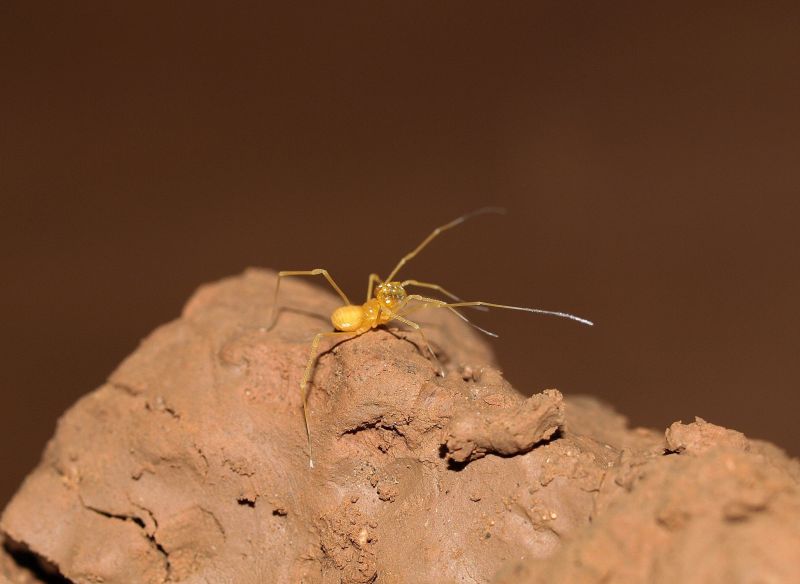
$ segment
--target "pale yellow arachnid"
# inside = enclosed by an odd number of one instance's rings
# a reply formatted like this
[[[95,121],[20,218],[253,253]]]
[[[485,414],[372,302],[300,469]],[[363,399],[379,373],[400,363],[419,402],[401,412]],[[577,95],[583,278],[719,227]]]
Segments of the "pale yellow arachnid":
[[[433,230],[414,250],[403,256],[384,281],[375,273],[369,276],[366,300],[362,305],[353,304],[326,270],[320,268],[304,271],[280,271],[278,275],[271,312],[269,329],[273,328],[277,315],[277,302],[281,279],[288,276],[324,276],[345,303],[331,314],[331,320],[334,330],[317,334],[312,341],[310,355],[300,385],[309,451],[309,465],[313,467],[311,452],[311,436],[308,422],[307,401],[307,386],[312,374],[319,344],[324,337],[347,336],[355,337],[381,325],[396,321],[406,325],[418,332],[437,367],[439,374],[443,376],[444,371],[419,324],[405,318],[409,312],[423,308],[446,308],[468,323],[468,319],[455,309],[461,307],[491,307],[545,314],[570,319],[586,325],[593,325],[591,321],[566,313],[533,308],[504,305],[480,301],[465,302],[439,285],[410,279],[401,281],[393,280],[401,268],[441,233],[452,228],[477,215],[489,213],[504,213],[504,209],[487,207],[471,212]],[[438,299],[406,292],[406,287],[418,287],[434,290],[454,301],[448,302]],[[479,327],[474,327],[491,336],[495,335]]]

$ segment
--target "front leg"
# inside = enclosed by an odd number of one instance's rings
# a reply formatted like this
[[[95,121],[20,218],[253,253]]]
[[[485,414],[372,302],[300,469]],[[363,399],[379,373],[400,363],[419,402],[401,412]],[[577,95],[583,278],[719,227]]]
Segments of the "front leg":
[[[445,374],[444,369],[436,354],[419,324],[395,313],[391,313],[389,320],[395,320],[404,324],[412,328],[419,333],[438,370],[438,375],[444,378]]]
[[[369,277],[368,287],[366,299],[368,302],[372,297],[373,291],[373,287],[375,282],[382,284],[383,282],[380,277],[376,274],[372,273]]]

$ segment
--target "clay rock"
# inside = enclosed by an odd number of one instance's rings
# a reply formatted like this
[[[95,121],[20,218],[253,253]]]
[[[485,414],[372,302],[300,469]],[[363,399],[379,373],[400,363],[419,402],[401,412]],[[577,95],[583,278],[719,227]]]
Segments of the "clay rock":
[[[674,423],[666,432],[661,448],[635,446],[626,448],[608,473],[597,495],[593,522],[546,560],[533,559],[508,565],[499,576],[496,584],[540,584],[557,582],[604,583],[738,583],[761,582],[792,583],[800,581],[800,464],[770,444],[747,440],[743,434],[698,419],[693,424]]]
[[[21,546],[43,565],[75,583],[248,582],[433,582],[488,581],[508,558],[550,556],[562,538],[587,524],[602,477],[618,453],[590,439],[569,435],[533,447],[562,423],[561,395],[554,391],[525,401],[494,368],[491,351],[463,322],[442,311],[428,310],[426,330],[448,373],[440,378],[413,331],[378,330],[324,347],[316,366],[308,404],[316,468],[310,468],[298,385],[314,333],[329,329],[328,317],[338,301],[302,280],[287,281],[282,296],[286,305],[273,331],[265,330],[275,278],[272,272],[252,270],[200,289],[188,303],[180,318],[154,331],[101,387],[83,398],[65,413],[41,460],[3,513],[0,527],[9,544],[0,571],[7,578],[35,577],[10,561],[9,553]],[[449,459],[447,443],[460,437],[473,445],[456,468]],[[491,423],[460,434],[458,420],[474,420],[479,411]],[[518,412],[526,424],[514,423],[508,414]]]
[[[415,332],[389,328],[324,346],[314,371],[308,405],[315,468],[310,468],[299,385],[313,335],[330,327],[328,319],[338,300],[301,280],[286,281],[283,297],[285,305],[274,330],[266,331],[274,273],[252,270],[200,289],[187,304],[180,318],[156,330],[98,389],[82,398],[62,416],[37,468],[27,478],[1,517],[0,583],[260,583],[281,582],[330,583],[483,582],[526,582],[800,582],[796,553],[800,546],[800,469],[776,448],[704,422],[672,425],[666,436],[647,429],[628,429],[626,419],[592,398],[566,398],[552,389],[525,399],[503,379],[486,344],[452,314],[430,309],[423,324],[447,372],[440,378]]]
[[[675,422],[666,430],[665,436],[668,449],[673,452],[684,453],[692,455],[701,454],[707,450],[721,446],[726,446],[745,451],[749,449],[749,442],[741,432],[724,428],[707,422],[701,418],[697,417],[694,423],[686,424]]]
[[[446,450],[448,459],[458,462],[463,462],[480,458],[491,452],[501,455],[508,456],[527,452],[538,443],[551,437],[564,423],[564,410],[562,393],[552,389],[532,396],[517,406],[494,411],[486,407],[470,407],[465,411],[456,413],[451,420],[447,429]],[[495,405],[485,396],[484,401],[490,406]]]

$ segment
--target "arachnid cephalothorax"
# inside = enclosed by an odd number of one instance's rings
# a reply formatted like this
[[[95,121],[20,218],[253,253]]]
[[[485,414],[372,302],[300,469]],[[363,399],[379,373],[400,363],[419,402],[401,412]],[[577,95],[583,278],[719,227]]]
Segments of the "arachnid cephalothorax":
[[[277,316],[277,302],[281,279],[287,276],[323,275],[343,300],[345,304],[332,312],[331,321],[335,331],[317,333],[312,342],[309,359],[300,384],[309,450],[309,463],[313,468],[313,460],[311,456],[311,439],[308,421],[307,402],[307,386],[312,374],[321,338],[348,335],[352,337],[360,335],[376,327],[395,321],[405,324],[419,333],[442,377],[444,372],[420,325],[406,318],[410,312],[424,308],[446,308],[476,328],[491,336],[495,335],[471,323],[457,308],[466,307],[488,308],[492,307],[551,315],[570,319],[588,325],[594,324],[587,320],[568,313],[531,308],[497,304],[480,301],[463,301],[437,284],[410,280],[398,281],[394,279],[401,268],[441,233],[462,223],[473,216],[488,213],[504,213],[500,208],[482,208],[462,216],[436,229],[412,251],[403,256],[384,281],[375,273],[369,276],[366,300],[362,305],[353,304],[325,269],[316,269],[304,271],[282,271],[278,273],[269,327],[273,327]],[[452,302],[417,294],[408,294],[405,287],[415,287],[431,289],[449,298]]]

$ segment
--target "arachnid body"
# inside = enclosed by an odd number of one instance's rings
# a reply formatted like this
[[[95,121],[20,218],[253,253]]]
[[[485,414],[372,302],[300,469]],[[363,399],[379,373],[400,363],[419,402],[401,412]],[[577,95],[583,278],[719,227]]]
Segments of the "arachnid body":
[[[587,320],[568,313],[532,308],[496,304],[482,301],[465,302],[437,284],[410,280],[398,281],[394,279],[401,268],[441,233],[462,223],[473,216],[488,213],[504,213],[500,208],[483,208],[464,215],[436,229],[413,250],[401,258],[385,280],[373,273],[369,276],[366,300],[362,305],[353,304],[326,270],[321,268],[303,271],[282,271],[278,273],[269,327],[273,327],[277,316],[277,301],[282,277],[323,275],[345,303],[331,314],[331,320],[334,330],[318,333],[313,340],[308,361],[300,384],[305,424],[309,449],[309,463],[313,468],[313,460],[311,456],[311,441],[307,408],[307,387],[312,375],[319,344],[324,337],[358,336],[374,328],[396,321],[406,325],[418,332],[437,367],[439,374],[443,376],[444,372],[420,325],[407,318],[408,314],[421,308],[445,308],[491,337],[495,335],[473,324],[456,309],[463,307],[487,308],[492,307],[551,315],[570,319],[588,325],[594,324]],[[450,298],[452,302],[417,294],[407,294],[406,287],[428,288]]]

